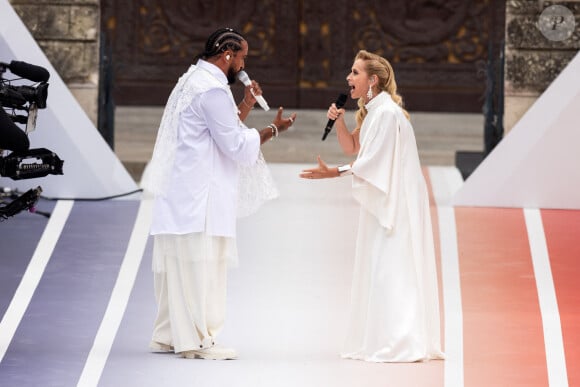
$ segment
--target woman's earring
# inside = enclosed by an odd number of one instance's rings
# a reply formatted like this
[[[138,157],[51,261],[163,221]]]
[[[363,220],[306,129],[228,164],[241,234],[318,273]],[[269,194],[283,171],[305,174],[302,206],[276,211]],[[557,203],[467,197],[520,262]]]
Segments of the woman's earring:
[[[373,94],[372,87],[373,86],[369,85],[369,89],[367,93],[367,97],[369,100],[373,98]]]

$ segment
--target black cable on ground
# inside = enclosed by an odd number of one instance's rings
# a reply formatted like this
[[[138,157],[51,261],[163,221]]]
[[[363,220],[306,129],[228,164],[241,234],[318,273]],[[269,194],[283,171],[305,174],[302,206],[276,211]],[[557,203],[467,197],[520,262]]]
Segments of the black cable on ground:
[[[80,201],[100,201],[109,200],[125,196],[128,196],[136,193],[143,192],[143,189],[138,189],[133,191],[121,194],[98,198],[52,198],[43,196],[39,196],[43,199],[51,201],[65,200]]]

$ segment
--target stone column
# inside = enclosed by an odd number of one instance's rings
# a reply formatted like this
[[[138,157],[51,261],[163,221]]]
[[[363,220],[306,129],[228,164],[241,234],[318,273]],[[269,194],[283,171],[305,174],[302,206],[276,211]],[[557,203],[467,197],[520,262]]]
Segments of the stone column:
[[[98,107],[99,59],[99,35],[100,15],[99,0],[9,0],[12,5],[47,57],[71,91],[94,124],[97,125]],[[22,58],[5,58],[12,60],[22,60]],[[50,100],[50,86],[49,88],[49,102]]]
[[[505,108],[504,125],[506,132],[509,131],[577,53],[580,48],[580,0],[556,1],[526,0],[508,0],[506,4],[505,84]]]

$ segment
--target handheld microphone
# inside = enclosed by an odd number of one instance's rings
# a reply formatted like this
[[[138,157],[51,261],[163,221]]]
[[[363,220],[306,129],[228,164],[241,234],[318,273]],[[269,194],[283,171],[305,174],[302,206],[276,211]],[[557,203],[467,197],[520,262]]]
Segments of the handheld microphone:
[[[21,61],[11,61],[10,64],[0,62],[0,66],[7,68],[14,74],[20,77],[25,78],[34,82],[47,82],[50,76],[49,72],[44,68],[40,66],[34,65]]]
[[[251,85],[251,81],[249,77],[245,71],[240,71],[237,76],[240,81],[246,86],[250,86]],[[253,91],[251,91],[256,100],[262,108],[263,110],[267,111],[270,109],[267,103],[264,98],[260,95],[256,96]]]
[[[347,95],[342,93],[341,93],[337,99],[335,103],[335,104],[337,108],[338,109],[342,108],[345,104],[347,100]],[[331,130],[333,125],[334,125],[335,120],[329,119],[326,126],[324,130],[324,133],[322,139],[324,141]]]

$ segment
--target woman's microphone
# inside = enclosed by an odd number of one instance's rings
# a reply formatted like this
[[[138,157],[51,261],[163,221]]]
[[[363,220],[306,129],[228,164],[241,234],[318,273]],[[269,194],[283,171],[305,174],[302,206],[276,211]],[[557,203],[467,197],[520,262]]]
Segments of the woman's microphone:
[[[270,109],[267,103],[264,98],[260,95],[255,95],[253,91],[254,90],[250,90],[252,94],[263,110],[267,111]],[[240,81],[246,86],[250,86],[251,85],[251,81],[249,77],[245,71],[240,71],[237,76]]]
[[[338,109],[342,108],[345,104],[348,98],[346,94],[341,93],[337,99],[335,103],[337,109]],[[335,120],[329,119],[326,126],[324,130],[324,135],[323,133],[322,140],[324,141],[330,132],[334,124]]]

